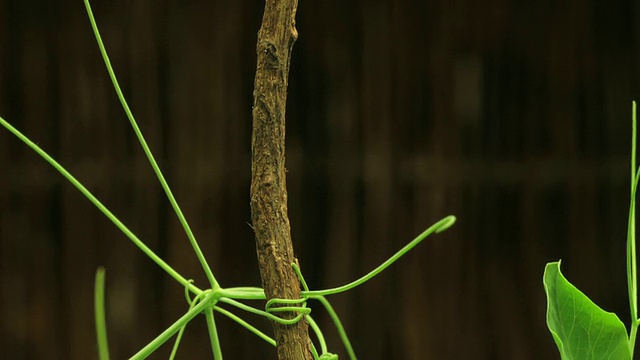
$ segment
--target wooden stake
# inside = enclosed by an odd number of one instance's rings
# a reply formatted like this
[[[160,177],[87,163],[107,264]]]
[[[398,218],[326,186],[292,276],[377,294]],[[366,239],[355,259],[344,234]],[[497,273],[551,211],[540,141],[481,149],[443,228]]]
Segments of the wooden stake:
[[[296,299],[300,297],[300,288],[299,281],[291,266],[295,259],[291,238],[287,207],[287,199],[285,165],[285,114],[291,50],[297,38],[295,23],[297,0],[266,0],[265,8],[257,44],[257,66],[254,89],[252,149],[251,213],[256,240],[257,252],[263,287],[268,299],[275,298]],[[277,347],[278,359],[312,360],[308,332],[308,325],[304,319],[293,325],[284,325],[273,322]],[[298,314],[292,313],[284,316],[293,317]]]

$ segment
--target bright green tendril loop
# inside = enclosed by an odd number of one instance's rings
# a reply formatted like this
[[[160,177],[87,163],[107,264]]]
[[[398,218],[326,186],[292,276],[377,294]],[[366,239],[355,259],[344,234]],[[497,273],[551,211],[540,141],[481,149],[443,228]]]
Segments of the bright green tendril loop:
[[[289,325],[294,324],[302,318],[306,313],[302,312],[295,317],[291,319],[284,319],[274,315],[269,312],[260,310],[244,304],[236,300],[224,297],[219,298],[219,302],[228,304],[236,307],[244,311],[268,318],[269,319],[278,322],[282,324]],[[286,311],[295,311],[299,308],[293,307]]]
[[[185,294],[184,292],[185,298],[188,304],[191,304],[192,302],[191,297],[190,299],[190,294],[188,286],[185,286]],[[189,279],[187,280],[189,284],[193,284],[194,282],[194,280],[193,279]]]

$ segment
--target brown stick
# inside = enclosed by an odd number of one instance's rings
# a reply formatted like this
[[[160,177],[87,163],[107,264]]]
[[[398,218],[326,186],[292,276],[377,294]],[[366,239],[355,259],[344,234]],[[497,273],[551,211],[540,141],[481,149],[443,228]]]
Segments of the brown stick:
[[[262,24],[258,34],[257,55],[257,68],[254,89],[252,153],[251,211],[262,283],[268,299],[275,298],[296,299],[300,297],[299,281],[290,264],[295,261],[287,212],[287,199],[285,165],[285,115],[289,68],[292,47],[297,38],[295,19],[297,0],[266,0]],[[312,360],[307,324],[304,319],[293,325],[284,325],[273,322],[278,354],[278,359]],[[288,314],[284,316],[291,318],[297,314]]]

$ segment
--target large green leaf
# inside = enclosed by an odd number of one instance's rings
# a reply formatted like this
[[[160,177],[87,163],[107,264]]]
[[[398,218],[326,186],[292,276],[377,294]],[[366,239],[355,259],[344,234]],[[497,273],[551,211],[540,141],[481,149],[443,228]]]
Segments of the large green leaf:
[[[560,351],[563,360],[607,359],[618,360],[631,360],[631,354],[626,329],[616,314],[604,311],[573,285],[563,276],[560,270],[560,261],[546,264],[544,275],[544,284],[547,297],[547,325]]]

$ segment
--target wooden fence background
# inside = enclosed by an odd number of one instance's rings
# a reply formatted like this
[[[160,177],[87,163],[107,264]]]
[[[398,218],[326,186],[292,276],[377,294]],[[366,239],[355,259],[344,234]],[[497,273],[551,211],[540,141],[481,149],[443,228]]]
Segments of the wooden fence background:
[[[629,0],[508,1],[300,0],[297,19],[300,37],[294,48],[288,106],[287,159],[291,225],[295,248],[311,288],[335,287],[366,273],[435,221],[450,213],[458,216],[456,227],[427,241],[378,278],[354,291],[331,297],[361,359],[559,359],[545,324],[545,299],[541,276],[546,262],[562,258],[564,274],[605,309],[617,312],[628,325],[624,254],[628,200],[631,99],[639,99],[640,2]],[[123,90],[222,286],[260,285],[249,212],[251,111],[256,37],[262,15],[262,1],[94,0],[94,11]],[[107,267],[108,327],[113,358],[128,358],[187,310],[182,288],[145,257],[53,169],[5,130],[0,131],[0,357],[10,359],[96,359],[93,313],[93,277],[98,265]],[[111,87],[81,1],[0,0],[0,113],[58,159],[162,257],[202,287],[206,280],[142,153]],[[275,358],[275,350],[229,321],[219,317],[223,350],[230,359]],[[212,357],[203,318],[188,327],[178,358],[201,359]],[[313,310],[327,332],[330,349],[346,358],[335,332],[320,307]],[[170,345],[151,358],[166,359]],[[271,330],[265,320],[250,318],[265,330]]]

